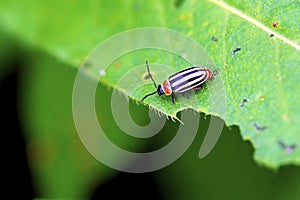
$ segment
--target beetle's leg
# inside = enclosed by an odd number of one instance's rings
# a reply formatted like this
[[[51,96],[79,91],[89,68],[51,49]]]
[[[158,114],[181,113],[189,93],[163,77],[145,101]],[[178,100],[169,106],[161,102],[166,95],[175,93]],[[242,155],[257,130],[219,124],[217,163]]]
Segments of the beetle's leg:
[[[190,99],[190,92],[186,91],[188,92],[178,93],[177,92],[178,95],[183,96],[184,96],[188,99]]]
[[[182,92],[182,96],[184,96],[188,99],[190,99],[190,96],[188,92],[184,92],[183,94]]]
[[[192,89],[195,90],[201,90],[203,88],[200,86],[197,87]]]
[[[172,94],[171,98],[172,96],[172,103],[175,104],[175,97],[173,93]]]

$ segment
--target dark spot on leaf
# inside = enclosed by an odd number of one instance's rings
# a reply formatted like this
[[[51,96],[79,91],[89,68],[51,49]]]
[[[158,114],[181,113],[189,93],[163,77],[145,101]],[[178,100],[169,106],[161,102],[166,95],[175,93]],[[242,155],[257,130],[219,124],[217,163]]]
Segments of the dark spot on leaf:
[[[274,34],[272,33],[271,32],[270,37],[274,37]]]
[[[212,36],[211,40],[217,42],[218,40],[216,36]]]
[[[240,107],[244,107],[246,103],[247,104],[249,101],[249,99],[245,98],[242,100],[242,104],[241,102]]]
[[[261,126],[257,124],[253,124],[253,125],[256,129],[257,131],[261,132],[268,128],[267,126]]]
[[[278,144],[283,150],[284,148],[284,150],[286,154],[290,154],[294,151],[297,146],[298,145],[294,144],[289,145],[285,144],[281,139],[280,141],[279,139]]]
[[[83,64],[83,67],[86,69],[88,69],[92,68],[92,62],[91,62],[87,60],[87,62],[86,60]]]
[[[279,140],[278,143],[281,148],[286,148],[286,147],[285,143],[281,140]]]
[[[121,66],[121,62],[120,61],[116,61],[112,64],[116,67],[117,67],[117,68]]]
[[[235,48],[232,52],[232,56],[234,56],[236,52],[240,51],[241,49],[242,48],[239,47]]]
[[[175,6],[178,8],[182,5],[185,0],[175,0]]]
[[[285,149],[285,151],[288,155],[289,154],[293,152],[297,146],[296,144],[293,144],[289,146]]]

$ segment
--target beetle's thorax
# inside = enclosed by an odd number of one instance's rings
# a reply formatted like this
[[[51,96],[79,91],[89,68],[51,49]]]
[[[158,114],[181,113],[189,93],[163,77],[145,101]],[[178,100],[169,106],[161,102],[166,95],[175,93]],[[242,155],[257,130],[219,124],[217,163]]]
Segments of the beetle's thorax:
[[[172,89],[170,84],[168,80],[165,80],[164,82],[163,80],[162,89],[164,93],[164,94],[169,95],[173,94],[172,93]]]
[[[205,71],[206,69],[207,79],[205,80],[207,80],[211,79],[213,75],[212,71],[206,68]]]

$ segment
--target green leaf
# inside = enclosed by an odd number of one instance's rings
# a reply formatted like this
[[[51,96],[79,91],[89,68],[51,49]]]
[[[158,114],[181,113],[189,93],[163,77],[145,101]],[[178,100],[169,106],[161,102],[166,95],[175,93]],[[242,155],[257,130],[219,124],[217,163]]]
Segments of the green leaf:
[[[300,137],[297,133],[298,129],[297,124],[299,117],[299,113],[297,112],[299,95],[296,91],[299,86],[297,79],[299,71],[296,64],[300,62],[300,48],[296,39],[299,38],[299,29],[296,28],[300,9],[299,2],[264,3],[246,2],[240,3],[236,2],[231,5],[222,3],[218,1],[212,1],[218,13],[224,11],[223,17],[219,14],[218,18],[223,18],[222,43],[222,48],[217,48],[209,54],[214,57],[215,62],[224,64],[221,74],[224,79],[227,93],[226,98],[227,103],[226,116],[226,124],[239,124],[243,138],[251,141],[255,149],[255,159],[266,165],[276,168],[284,164],[295,164],[299,165],[300,157],[300,153],[299,148],[293,149],[294,146],[299,146]],[[233,57],[230,55],[230,51],[239,45],[242,50]],[[243,97],[250,100],[244,107],[240,107]],[[272,21],[278,21],[279,24],[277,28],[272,27]],[[257,130],[256,125],[267,128],[263,131]],[[235,7],[244,7],[238,13]],[[274,32],[275,37],[270,39],[269,34]],[[214,19],[219,23],[221,20]],[[284,146],[279,144],[284,142]]]
[[[210,67],[219,69],[220,73],[216,80],[210,81],[204,89],[196,94],[197,100],[197,106],[192,107],[197,111],[222,117],[228,126],[235,124],[239,126],[244,139],[250,140],[255,150],[255,160],[273,168],[286,164],[300,164],[300,137],[297,123],[300,118],[298,110],[299,106],[298,80],[299,72],[298,65],[300,60],[299,45],[299,31],[298,24],[300,16],[300,7],[297,1],[266,2],[248,1],[229,1],[225,3],[213,0],[202,2],[187,0],[180,4],[168,1],[101,1],[77,2],[69,6],[69,2],[52,1],[47,3],[32,0],[31,2],[22,3],[18,1],[1,1],[0,18],[2,26],[8,31],[27,43],[38,46],[61,60],[74,66],[79,67],[85,56],[100,42],[112,35],[124,30],[140,27],[157,26],[171,28],[189,36],[199,43],[212,59],[216,66]],[[129,92],[131,85],[127,84],[116,87],[117,81],[127,72],[135,66],[144,65],[144,60],[148,59],[150,63],[159,63],[174,67],[174,71],[182,70],[192,64],[177,56],[166,52],[154,50],[142,50],[127,54],[115,60],[105,73],[106,75],[99,81],[111,88],[115,88],[124,93],[134,100],[140,100],[144,95],[153,90],[151,82],[146,86],[138,88],[134,93]],[[176,113],[190,106],[188,101],[182,97],[178,98],[178,104],[172,105],[169,98],[153,96],[144,102],[164,114],[173,118],[177,118]],[[221,80],[223,84],[226,97],[226,115],[218,112],[213,109],[210,98],[212,92],[223,88],[218,84]],[[154,69],[156,82],[164,81],[173,72]],[[136,80],[131,83],[138,86],[145,72],[140,71]],[[90,70],[89,74],[95,78],[99,77],[99,71]],[[232,56],[232,52],[237,46],[242,50]],[[272,21],[278,21],[278,28],[272,27]],[[243,99],[250,100],[242,106]],[[217,42],[212,40],[213,35],[217,38]],[[258,127],[265,128],[261,132]],[[269,37],[272,32],[275,37]]]
[[[180,9],[169,11],[167,26],[186,34],[198,41],[213,59],[217,66],[210,65],[211,69],[218,68],[221,75],[215,80],[209,82],[207,87],[197,94],[197,104],[192,103],[183,97],[178,97],[179,103],[172,105],[168,97],[153,96],[145,100],[146,104],[164,114],[177,119],[176,114],[180,111],[191,107],[195,110],[222,117],[228,125],[236,124],[240,126],[243,138],[251,141],[255,149],[255,159],[269,167],[276,168],[284,164],[299,164],[300,158],[299,146],[300,136],[296,134],[299,115],[297,111],[299,95],[293,91],[299,86],[297,79],[297,64],[300,60],[299,45],[292,40],[295,36],[289,38],[289,34],[284,35],[286,31],[282,31],[280,24],[285,23],[284,27],[291,27],[293,35],[297,34],[295,18],[300,15],[293,11],[293,16],[289,17],[285,12],[285,17],[291,20],[283,20],[282,12],[281,6],[287,10],[296,10],[298,4],[262,4],[253,2],[244,4],[257,12],[258,17],[253,16],[223,2],[215,1],[200,4],[193,1],[185,1]],[[161,51],[141,51],[128,54],[117,60],[108,68],[104,77],[99,80],[115,88],[138,101],[146,94],[153,92],[153,87],[150,80],[148,86],[141,87],[132,93],[133,88],[140,86],[146,69],[138,70],[124,82],[118,86],[118,81],[131,69],[148,59],[151,67],[153,59],[156,63],[163,63],[167,66],[174,66],[175,72],[192,65],[176,55]],[[155,74],[154,78],[160,83],[174,72],[161,66],[155,67],[150,70]],[[100,76],[97,69],[86,72],[96,79]],[[279,27],[272,27],[273,18],[278,19]],[[233,55],[232,51],[238,47],[242,49]],[[212,107],[213,101],[221,103]],[[217,42],[211,40],[213,36],[217,38]],[[221,110],[226,108],[226,116]],[[203,58],[205,55],[196,55]],[[269,17],[271,12],[274,17]],[[223,89],[226,93],[222,96]],[[271,33],[276,36],[270,37]],[[213,95],[219,93],[221,96]],[[205,64],[206,61],[198,64]],[[102,60],[99,55],[98,59]],[[162,40],[166,39],[162,36]]]

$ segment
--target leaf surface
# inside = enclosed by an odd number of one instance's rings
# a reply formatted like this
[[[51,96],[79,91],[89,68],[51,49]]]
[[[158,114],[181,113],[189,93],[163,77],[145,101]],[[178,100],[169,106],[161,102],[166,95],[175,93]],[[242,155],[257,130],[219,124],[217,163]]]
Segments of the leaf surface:
[[[99,43],[112,35],[128,29],[142,27],[157,26],[173,29],[190,37],[199,43],[215,64],[212,68],[219,69],[218,81],[210,81],[201,91],[196,92],[197,102],[196,107],[191,106],[188,100],[180,96],[176,105],[171,104],[170,98],[153,95],[144,102],[164,114],[173,118],[177,118],[177,113],[182,110],[191,107],[197,111],[222,117],[227,125],[239,125],[243,139],[250,140],[255,150],[254,156],[257,161],[273,168],[286,164],[300,164],[300,138],[298,122],[300,118],[298,110],[300,106],[299,93],[300,84],[298,80],[300,59],[299,44],[299,36],[300,6],[298,1],[273,1],[269,2],[245,1],[203,1],[187,0],[176,6],[172,1],[153,1],[149,2],[135,1],[79,1],[69,6],[70,2],[51,1],[46,3],[33,0],[25,3],[17,1],[2,1],[0,9],[0,22],[3,29],[14,34],[18,38],[28,44],[37,46],[59,59],[78,68],[89,52]],[[109,87],[117,89],[135,100],[139,100],[146,94],[153,91],[153,84],[148,80],[143,80],[143,76],[146,71],[140,70],[133,81],[128,81],[120,87],[115,85],[121,77],[136,66],[143,66],[146,59],[152,64],[157,63],[172,67],[174,71],[163,70],[153,67],[156,81],[160,83],[175,71],[181,70],[195,63],[190,63],[182,57],[163,51],[152,49],[146,49],[132,52],[114,60],[100,81]],[[225,94],[224,104],[217,105],[213,109],[211,94],[221,89]],[[99,71],[91,71],[90,76],[95,78],[99,77]],[[232,51],[238,47],[242,49],[232,56]],[[140,86],[136,91],[131,92],[132,85]],[[271,26],[274,21],[279,22],[277,27]],[[225,115],[218,112],[225,108]],[[218,41],[212,40],[214,36]],[[270,37],[271,32],[275,37]]]

